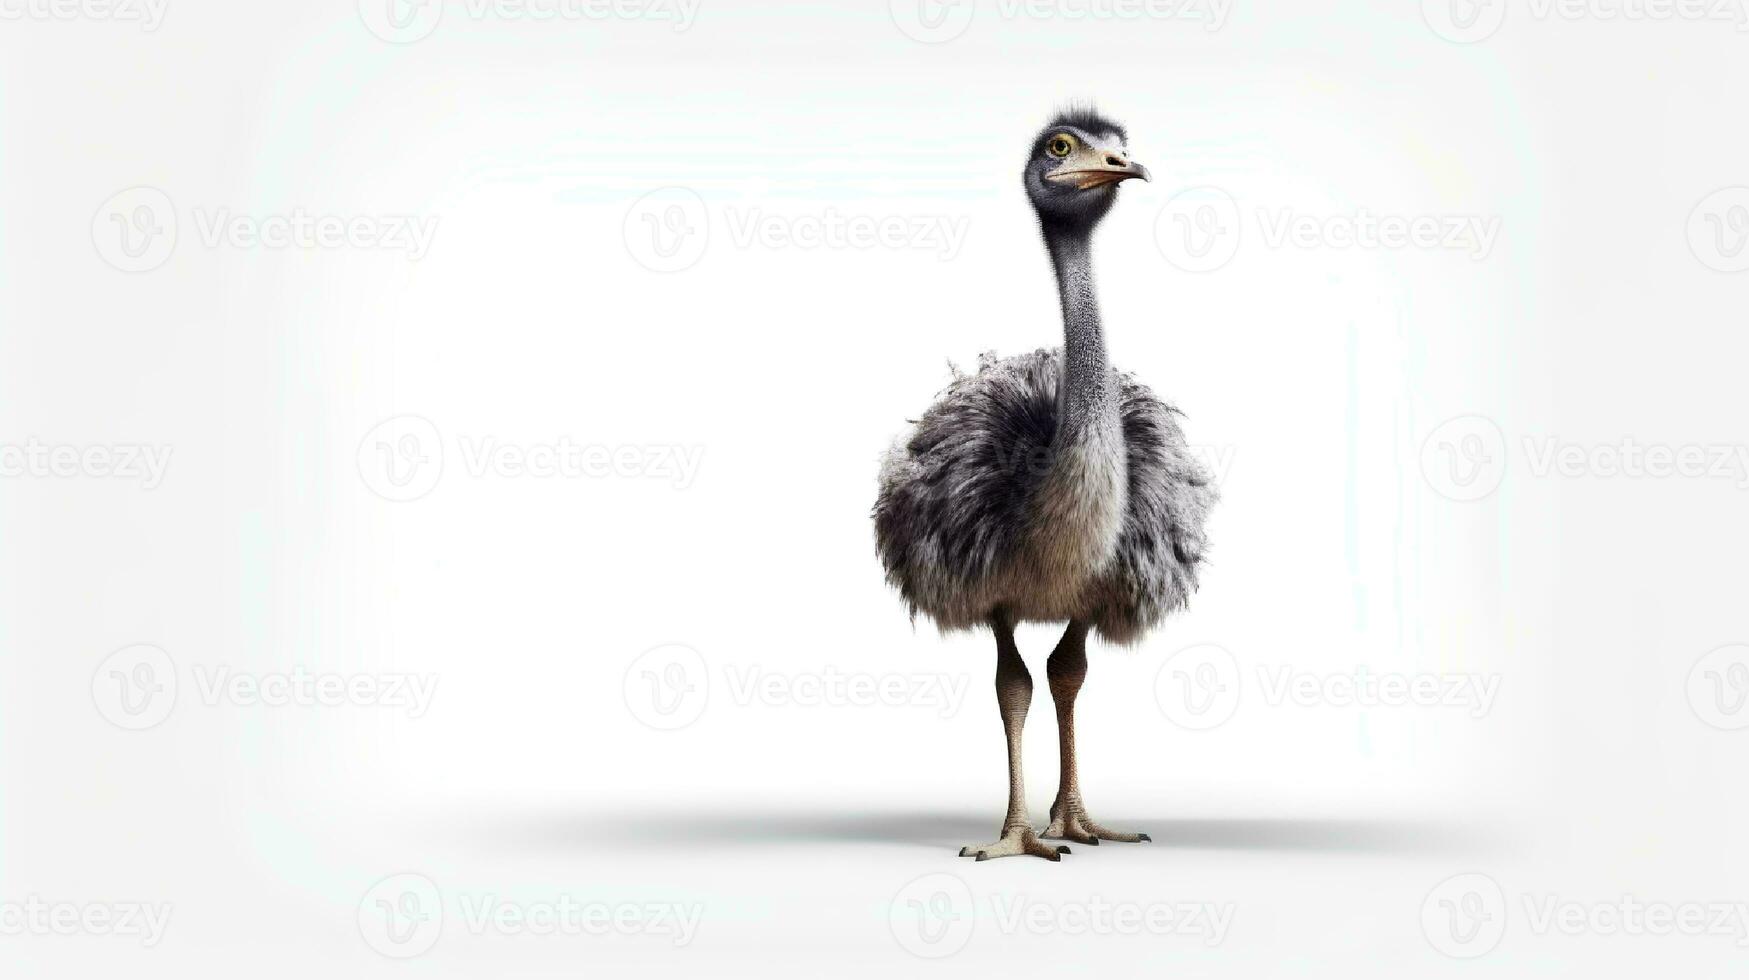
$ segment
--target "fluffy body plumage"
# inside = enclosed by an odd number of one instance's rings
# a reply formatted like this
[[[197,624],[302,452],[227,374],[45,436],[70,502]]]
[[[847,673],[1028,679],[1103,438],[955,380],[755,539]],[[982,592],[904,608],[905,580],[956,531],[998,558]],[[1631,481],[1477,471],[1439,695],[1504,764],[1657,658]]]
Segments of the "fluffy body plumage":
[[[975,374],[958,377],[888,453],[883,463],[874,515],[878,551],[890,580],[911,607],[948,630],[982,626],[1000,609],[1014,621],[1086,620],[1109,641],[1128,644],[1188,600],[1205,552],[1204,520],[1217,497],[1213,482],[1189,449],[1173,409],[1128,375],[1112,372],[1116,426],[1100,425],[1098,412],[1075,433],[1063,433],[1062,391],[1065,373],[1063,350],[1049,348],[1001,360],[987,353]]]

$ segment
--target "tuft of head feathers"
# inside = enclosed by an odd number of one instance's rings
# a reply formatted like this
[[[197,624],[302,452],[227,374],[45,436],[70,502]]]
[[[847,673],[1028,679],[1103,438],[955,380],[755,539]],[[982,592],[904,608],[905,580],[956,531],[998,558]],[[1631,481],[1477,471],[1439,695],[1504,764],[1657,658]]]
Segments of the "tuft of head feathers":
[[[1090,104],[1084,105],[1072,104],[1060,109],[1046,129],[1074,127],[1086,132],[1095,134],[1108,133],[1115,134],[1121,141],[1128,143],[1127,132],[1121,125],[1101,114]]]

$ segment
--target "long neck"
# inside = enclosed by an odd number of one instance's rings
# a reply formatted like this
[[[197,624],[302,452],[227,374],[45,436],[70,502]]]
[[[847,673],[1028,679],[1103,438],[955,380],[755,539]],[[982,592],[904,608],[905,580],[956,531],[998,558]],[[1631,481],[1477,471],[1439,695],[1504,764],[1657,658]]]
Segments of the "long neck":
[[[1046,224],[1043,231],[1058,285],[1064,326],[1064,376],[1059,395],[1059,438],[1075,438],[1103,414],[1115,412],[1114,382],[1108,362],[1092,271],[1090,229]]]

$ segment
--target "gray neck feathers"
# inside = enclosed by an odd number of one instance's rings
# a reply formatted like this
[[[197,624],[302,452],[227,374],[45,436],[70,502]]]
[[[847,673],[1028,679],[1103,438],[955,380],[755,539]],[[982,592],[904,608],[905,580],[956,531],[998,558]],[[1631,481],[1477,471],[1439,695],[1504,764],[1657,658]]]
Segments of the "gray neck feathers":
[[[1068,229],[1046,225],[1044,233],[1058,285],[1064,324],[1064,376],[1059,395],[1058,439],[1082,437],[1088,425],[1116,414],[1115,386],[1109,365],[1095,293],[1091,256],[1090,229]]]

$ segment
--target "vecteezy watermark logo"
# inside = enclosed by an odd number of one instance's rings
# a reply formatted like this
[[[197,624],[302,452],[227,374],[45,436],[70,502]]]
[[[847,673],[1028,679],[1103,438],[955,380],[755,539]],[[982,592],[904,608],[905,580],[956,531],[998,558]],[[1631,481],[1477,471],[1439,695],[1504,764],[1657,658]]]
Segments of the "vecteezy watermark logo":
[[[1525,435],[1514,441],[1522,455],[1522,472],[1531,479],[1700,479],[1729,481],[1736,489],[1749,489],[1749,445],[1725,443],[1643,443],[1633,437],[1582,443],[1549,435]],[[1447,420],[1429,434],[1421,444],[1421,470],[1429,486],[1447,498],[1459,501],[1477,501],[1496,491],[1505,477],[1510,445],[1493,420],[1473,415]]]
[[[1314,672],[1300,670],[1291,664],[1260,664],[1255,667],[1257,702],[1271,708],[1334,709],[1419,709],[1461,711],[1473,720],[1487,717],[1500,692],[1502,677],[1496,674],[1380,672],[1362,663],[1351,669]],[[1181,650],[1163,664],[1155,680],[1155,696],[1162,713],[1179,726],[1194,731],[1213,729],[1231,719],[1243,700],[1244,675],[1234,655],[1219,646],[1203,644]]]
[[[1494,492],[1504,478],[1507,457],[1504,434],[1493,421],[1482,416],[1470,415],[1450,419],[1433,430],[1423,441],[1420,452],[1420,465],[1425,480],[1437,492],[1451,500],[1465,502],[1480,500]]]
[[[758,704],[770,707],[908,707],[933,708],[942,719],[956,715],[963,703],[971,678],[965,674],[877,674],[843,672],[830,665],[819,671],[784,673],[768,671],[757,665],[739,667],[731,664],[723,667],[731,702],[742,707]]]
[[[148,644],[137,644],[115,651],[101,662],[92,677],[91,692],[94,704],[104,718],[121,728],[135,731],[148,729],[164,721],[171,714],[177,699],[178,681],[174,662],[164,650]]]
[[[1109,899],[1096,894],[1085,898],[1065,898],[1055,895],[1042,901],[1020,893],[987,895],[987,914],[981,917],[1003,935],[1124,936],[1142,935],[1193,938],[1210,947],[1222,944],[1234,919],[1235,905],[1228,903]],[[889,904],[889,927],[898,944],[913,955],[931,959],[948,958],[968,945],[980,921],[978,904],[966,883],[956,875],[939,871],[916,878],[899,889]]]
[[[138,23],[146,33],[154,32],[163,22],[169,0],[0,0],[0,21],[72,21],[77,20]]]
[[[461,914],[454,919],[471,935],[517,937],[653,936],[665,939],[677,947],[687,945],[695,938],[704,910],[699,903],[586,901],[569,894],[532,901],[511,901],[496,893],[472,894],[464,892],[455,897]],[[368,946],[385,956],[402,960],[418,956],[432,948],[446,929],[445,897],[429,876],[404,872],[384,879],[367,891],[357,907],[358,928]]]
[[[953,955],[965,947],[972,937],[976,923],[973,897],[967,884],[956,875],[939,872],[921,876],[904,885],[892,898],[889,908],[889,926],[894,937],[901,947],[918,957],[936,959]]]
[[[1742,0],[1525,0],[1515,14],[1538,22],[1553,20],[1639,23],[1654,22],[1717,22],[1733,24],[1738,32],[1749,30],[1749,11]],[[1423,18],[1436,34],[1449,41],[1466,44],[1482,41],[1496,33],[1505,21],[1507,0],[1422,0]]]
[[[681,187],[665,187],[650,192],[637,199],[628,210],[623,221],[622,232],[627,249],[636,261],[655,272],[677,272],[695,265],[705,252],[710,236],[709,214],[703,199],[692,189]]]
[[[1430,890],[1421,907],[1422,933],[1433,948],[1453,958],[1470,959],[1486,955],[1498,946],[1508,927],[1514,903],[1522,907],[1521,928],[1533,936],[1611,936],[1711,938],[1730,940],[1738,949],[1749,945],[1749,902],[1646,900],[1628,893],[1602,900],[1577,900],[1549,892],[1521,893],[1511,902],[1498,883],[1486,874],[1466,873],[1449,878]]]
[[[431,879],[421,874],[403,873],[382,879],[366,892],[357,909],[357,920],[361,935],[370,947],[384,956],[400,959],[415,957],[431,949],[439,939],[443,928],[443,905],[440,891]]]
[[[1548,893],[1521,895],[1528,932],[1542,937],[1554,932],[1569,936],[1596,935],[1711,937],[1730,939],[1738,949],[1749,945],[1749,905],[1741,902],[1720,902],[1644,900],[1628,895],[1601,901],[1575,900]]]
[[[1731,481],[1737,489],[1749,489],[1749,444],[1643,444],[1628,436],[1616,441],[1589,443],[1566,442],[1554,437],[1524,437],[1523,444],[1527,472],[1533,477],[1661,479],[1718,479]]]
[[[1161,209],[1155,220],[1155,240],[1160,252],[1174,266],[1189,272],[1208,272],[1221,268],[1233,258],[1239,248],[1242,232],[1238,205],[1229,193],[1217,187],[1201,186],[1180,191],[1172,196]]]
[[[174,204],[166,193],[154,187],[140,186],[118,192],[103,203],[92,218],[91,236],[100,258],[122,272],[148,272],[164,264],[175,250],[177,239],[177,217]]]
[[[1454,43],[1474,43],[1484,40],[1494,34],[1503,25],[1506,15],[1506,0],[1422,0],[1422,15],[1429,27],[1439,36]]]
[[[1252,209],[1257,241],[1268,249],[1395,250],[1451,251],[1465,253],[1475,262],[1489,257],[1500,236],[1501,218],[1463,214],[1378,214],[1365,207],[1337,214],[1308,214],[1291,207],[1259,207]],[[1228,265],[1242,245],[1245,216],[1231,195],[1221,188],[1205,186],[1179,192],[1167,201],[1156,216],[1155,239],[1161,254],[1173,265],[1188,272],[1210,272]]]
[[[1238,663],[1230,652],[1215,644],[1199,644],[1182,649],[1165,661],[1156,676],[1154,688],[1156,700],[1162,712],[1175,723],[1189,730],[1208,730],[1225,723],[1238,709],[1241,697],[1241,678]]]
[[[1484,873],[1458,874],[1441,882],[1426,895],[1421,908],[1421,924],[1424,937],[1433,948],[1450,957],[1465,959],[1479,957],[1493,950],[1503,938],[1507,922],[1507,905],[1504,893],[1496,881]]]
[[[444,452],[440,434],[433,423],[419,416],[403,415],[387,419],[371,429],[360,442],[356,454],[356,464],[361,478],[368,488],[386,500],[401,502],[415,500],[432,492],[443,474]]]
[[[228,207],[213,208],[198,207],[193,210],[194,224],[202,245],[212,250],[225,246],[237,249],[367,250],[400,251],[411,261],[419,261],[430,251],[441,217],[397,214],[346,215],[313,213],[300,206],[285,212],[262,214],[235,213]]]
[[[890,12],[895,25],[907,36],[919,42],[934,44],[953,40],[965,32],[976,13],[976,0],[890,0]]]
[[[1501,217],[1464,214],[1379,215],[1364,207],[1351,212],[1331,215],[1306,215],[1292,208],[1257,208],[1260,241],[1268,248],[1395,250],[1409,249],[1465,252],[1473,262],[1487,259],[1496,244],[1502,223]]]
[[[1352,670],[1321,673],[1298,672],[1292,665],[1258,666],[1257,671],[1263,702],[1269,706],[1398,708],[1403,707],[1463,709],[1472,720],[1488,716],[1500,690],[1502,678],[1499,674],[1420,673],[1376,672],[1363,665]]]
[[[461,435],[455,446],[463,474],[472,479],[602,479],[613,478],[665,480],[678,490],[687,490],[698,476],[705,447],[673,444],[621,445],[581,443],[567,436],[539,442],[510,442],[491,436]],[[442,478],[448,456],[437,425],[419,416],[405,415],[388,419],[369,430],[356,449],[356,464],[361,479],[371,491],[394,503],[416,500],[430,493]]]
[[[193,669],[196,690],[201,704],[211,707],[227,704],[240,707],[338,707],[342,706],[383,707],[406,710],[409,719],[423,718],[434,698],[438,678],[432,674],[349,674],[314,672],[300,665],[288,671],[263,673],[236,671],[228,666],[196,665]]]
[[[1000,933],[1011,935],[1023,933],[1078,936],[1148,935],[1194,937],[1211,947],[1222,944],[1232,921],[1236,906],[1230,903],[1108,900],[1096,895],[1084,900],[1034,900],[1025,895],[1005,896],[998,894],[990,896],[991,916]]]
[[[0,901],[0,936],[112,936],[138,939],[142,947],[151,948],[160,944],[174,910],[170,903],[99,902],[54,902],[32,895],[22,901]]]
[[[82,446],[45,443],[33,437],[23,444],[0,443],[0,478],[76,478],[136,480],[144,490],[155,490],[164,479],[173,451],[171,446],[130,444],[99,444]]]
[[[794,249],[906,249],[934,251],[943,261],[955,258],[964,244],[971,220],[968,216],[846,214],[830,206],[823,211],[794,214],[769,213],[760,208],[728,208],[725,213],[729,240],[737,248]]]
[[[701,716],[708,703],[710,691],[709,674],[702,656],[693,648],[679,644],[668,644],[645,651],[628,666],[622,682],[625,701],[632,715],[647,726],[660,730],[676,730],[691,724]]]
[[[429,36],[441,22],[443,0],[359,0],[358,5],[361,18],[368,29],[379,38],[390,43],[403,44],[415,42]]]
[[[336,250],[341,249],[401,251],[413,262],[427,255],[438,229],[439,217],[395,214],[359,215],[315,214],[300,206],[283,213],[257,214],[238,213],[229,208],[195,207],[191,213],[200,244],[207,248]],[[102,204],[92,218],[91,235],[99,255],[114,268],[126,272],[147,272],[162,266],[177,248],[179,219],[171,198],[161,189],[141,186],[118,192]]]
[[[424,716],[434,699],[437,677],[431,674],[349,674],[313,671],[299,665],[287,671],[269,672],[238,671],[229,666],[197,664],[193,668],[194,689],[200,704],[206,707],[367,707],[403,709],[413,720]],[[155,646],[138,643],[107,656],[93,675],[91,694],[100,715],[119,727],[130,730],[148,729],[164,721],[177,705],[180,686],[178,669],[167,653]]]
[[[726,241],[737,249],[794,250],[906,250],[931,252],[944,261],[957,257],[969,232],[970,216],[935,214],[849,214],[832,207],[783,212],[757,207],[728,207],[714,215],[700,196],[689,188],[667,187],[646,194],[635,201],[625,215],[621,231],[629,254],[640,264],[655,272],[677,272],[699,263],[712,239],[723,240],[713,232],[726,232]]]
[[[1005,21],[1027,20],[1068,22],[1105,21],[1131,22],[1145,20],[1200,23],[1206,31],[1217,31],[1224,26],[1232,4],[1230,0],[986,0],[993,15]],[[919,42],[933,44],[951,41],[964,33],[977,12],[977,0],[891,0],[890,7],[893,21],[905,35]]]
[[[473,935],[532,936],[603,936],[611,934],[664,937],[675,947],[691,944],[704,913],[700,903],[583,901],[567,893],[552,899],[518,902],[507,901],[494,894],[477,896],[463,894],[458,897],[463,925]]]
[[[687,31],[695,20],[701,0],[462,0],[453,7],[459,15],[477,22],[490,19],[502,21],[565,22],[619,20],[636,20],[672,23],[675,32]],[[378,37],[391,43],[405,44],[422,40],[437,29],[443,14],[443,0],[359,0],[360,15],[367,28]]]
[[[1715,649],[1696,662],[1689,672],[1686,685],[1687,698],[1693,711],[1705,723],[1720,730],[1733,731],[1749,728],[1749,645],[1735,644]]]
[[[797,672],[770,671],[758,665],[723,664],[722,688],[732,706],[743,708],[754,706],[775,709],[843,708],[927,708],[943,719],[956,715],[963,705],[970,683],[969,674],[897,673],[874,674],[842,671],[833,666]],[[696,722],[716,684],[698,653],[688,646],[668,645],[643,653],[628,669],[623,680],[626,703],[636,718],[652,727],[666,731]]]
[[[687,489],[696,478],[703,455],[703,447],[659,444],[645,445],[623,445],[581,444],[567,437],[535,443],[508,443],[491,436],[475,437],[464,435],[457,439],[464,470],[472,478],[604,478],[609,477],[667,479],[678,489]]]
[[[1707,267],[1721,272],[1734,273],[1749,269],[1749,187],[1729,187],[1714,192],[1695,205],[1688,218],[1686,230],[1688,243],[1692,253]]]

